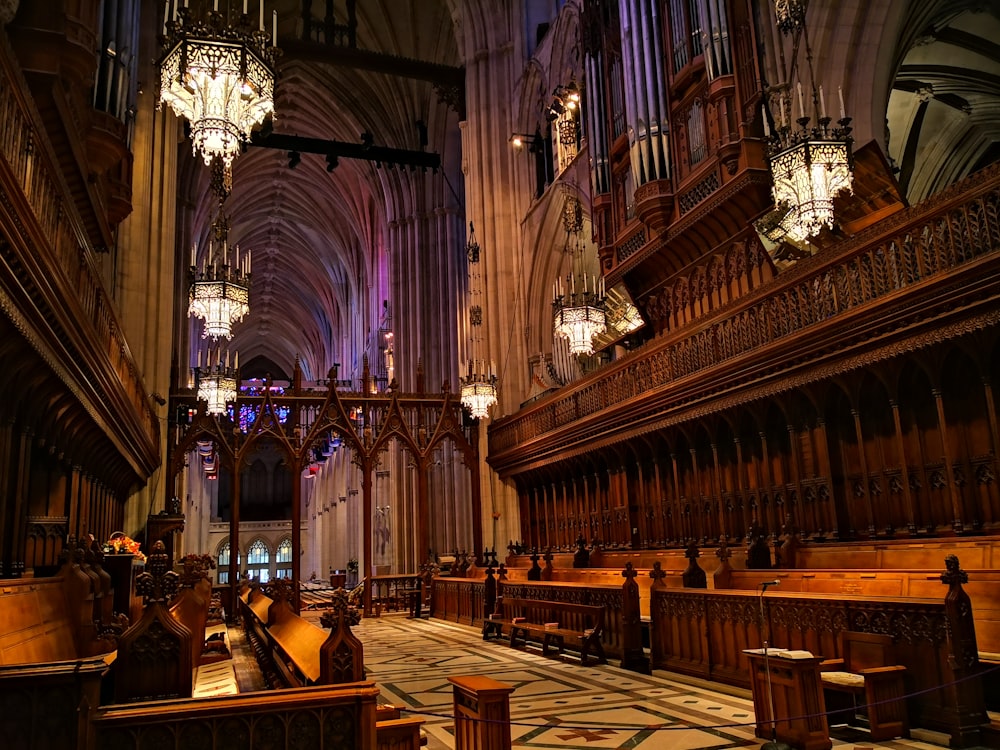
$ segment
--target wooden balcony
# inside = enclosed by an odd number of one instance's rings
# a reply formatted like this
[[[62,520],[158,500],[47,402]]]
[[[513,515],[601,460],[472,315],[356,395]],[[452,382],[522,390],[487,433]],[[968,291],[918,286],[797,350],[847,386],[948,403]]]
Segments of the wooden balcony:
[[[996,303],[1000,290],[1000,274],[996,261],[1000,238],[1000,167],[992,166],[921,204],[905,209],[790,269],[735,300],[660,336],[623,358],[490,426],[488,462],[506,477],[718,411],[923,347],[1000,321]]]
[[[46,366],[34,369],[9,396],[28,392],[45,378],[72,394],[72,405],[60,404],[61,417],[52,418],[54,434],[64,427],[64,421],[85,422],[100,432],[102,444],[79,449],[90,452],[94,465],[87,470],[98,472],[115,488],[126,488],[137,481],[144,482],[159,463],[159,422],[149,403],[149,393],[127,343],[112,298],[103,285],[87,228],[76,208],[72,193],[61,173],[59,163],[25,81],[7,43],[0,45],[0,119],[5,124],[0,132],[0,217],[5,236],[1,250],[0,285],[4,311],[24,341],[17,355],[38,358]],[[45,403],[36,406],[45,412]]]

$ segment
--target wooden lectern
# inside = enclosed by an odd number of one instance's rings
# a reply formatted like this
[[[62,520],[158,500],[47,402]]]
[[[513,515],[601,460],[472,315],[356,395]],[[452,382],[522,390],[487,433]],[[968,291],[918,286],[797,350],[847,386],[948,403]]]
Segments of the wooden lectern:
[[[800,750],[829,750],[832,746],[829,734],[819,668],[821,658],[802,651],[789,651],[773,648],[768,649],[766,659],[763,649],[744,650],[750,661],[750,676],[756,720],[755,736],[766,739],[772,739],[772,706],[776,723],[776,739]]]

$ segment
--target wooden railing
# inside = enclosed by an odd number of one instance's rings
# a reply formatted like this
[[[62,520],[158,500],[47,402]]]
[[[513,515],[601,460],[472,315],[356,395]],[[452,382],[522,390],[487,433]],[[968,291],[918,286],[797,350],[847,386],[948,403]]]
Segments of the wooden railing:
[[[27,92],[27,85],[15,63],[8,41],[4,36],[0,46],[0,119],[5,125],[0,131],[0,192],[9,192],[9,203],[16,215],[12,218],[29,252],[13,243],[8,251],[14,253],[22,282],[28,279],[45,303],[58,312],[48,320],[59,328],[55,331],[67,342],[79,330],[92,346],[92,352],[81,352],[82,357],[100,357],[103,365],[117,375],[118,385],[109,380],[94,387],[116,387],[132,407],[143,437],[154,453],[159,442],[159,422],[149,402],[148,393],[127,343],[112,300],[104,287],[82,219],[76,210],[70,190],[62,176],[58,162],[45,136],[41,118]],[[120,423],[122,415],[116,414],[109,424]],[[34,219],[23,224],[19,221],[26,216]]]
[[[500,585],[500,594],[507,597],[605,606],[605,614],[602,641],[605,651],[609,657],[621,658],[623,654],[622,613],[622,588],[620,584],[588,585],[565,583],[521,581],[511,582],[504,581]],[[484,616],[484,580],[450,579],[446,577],[436,577],[433,581],[433,590],[431,616],[463,624],[477,626],[482,624]]]
[[[764,640],[781,649],[803,649],[825,658],[841,658],[841,631],[887,633],[893,637],[897,662],[907,667],[911,725],[954,733],[961,711],[954,697],[957,676],[953,668],[948,619],[943,594],[940,600],[839,595],[833,599],[820,595],[768,592],[766,597],[751,592],[684,589],[653,589],[651,602],[652,618],[651,647],[652,667],[748,688],[750,663],[743,650],[762,647]]]
[[[628,427],[636,419],[633,410],[621,407],[642,398],[643,414],[675,408],[725,386],[734,386],[762,377],[764,365],[772,373],[810,353],[798,337],[796,346],[782,346],[795,334],[814,330],[823,349],[835,348],[853,326],[856,336],[858,317],[880,308],[900,308],[920,304],[926,317],[939,305],[945,310],[950,303],[938,297],[922,298],[928,282],[995,254],[1000,246],[1000,165],[994,165],[921,204],[901,212],[833,248],[798,264],[763,286],[706,316],[655,340],[617,362],[489,427],[491,462],[499,466],[506,462],[505,453],[585,418],[607,411],[601,420],[589,419],[587,429],[573,436],[584,442],[590,435]],[[746,363],[724,383],[707,375],[738,356]],[[874,337],[894,320],[868,326],[864,335]],[[963,280],[970,289],[977,283],[974,273]]]
[[[168,701],[112,707],[97,711],[92,720],[93,748],[114,748],[118,750],[137,750],[150,747],[220,747],[232,744],[244,747],[271,747],[280,750],[303,747],[320,748],[375,748],[376,700],[380,690],[370,681],[333,687],[326,686],[261,692],[237,696],[196,701]]]

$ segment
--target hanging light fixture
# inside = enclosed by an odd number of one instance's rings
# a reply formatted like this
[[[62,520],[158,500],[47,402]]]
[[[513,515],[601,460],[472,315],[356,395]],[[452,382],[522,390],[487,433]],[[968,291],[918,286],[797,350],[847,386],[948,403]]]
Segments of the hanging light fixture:
[[[816,88],[810,47],[805,22],[805,2],[801,0],[776,0],[776,14],[779,26],[786,35],[790,33],[801,34],[804,40],[809,75],[810,95],[807,108],[801,82],[796,83],[797,95],[794,102],[787,86],[777,97],[779,119],[774,134],[770,130],[766,111],[764,115],[765,136],[768,142],[768,159],[773,181],[773,196],[775,204],[784,215],[772,228],[771,238],[785,236],[799,243],[806,243],[825,227],[832,229],[835,225],[834,198],[839,194],[852,192],[853,177],[852,130],[844,106],[842,90],[838,87],[839,118],[836,125],[827,113],[822,85]],[[796,118],[793,103],[798,105]]]
[[[194,154],[200,153],[207,165],[215,157],[221,158],[228,170],[244,141],[249,140],[252,128],[260,124],[274,109],[275,60],[280,51],[276,47],[277,13],[273,12],[271,34],[265,32],[263,0],[259,0],[259,23],[254,25],[248,11],[247,0],[243,0],[241,13],[236,12],[237,0],[225,0],[226,12],[219,11],[219,0],[199,0],[193,0],[197,8],[188,8],[189,0],[167,0],[164,10],[163,36],[165,53],[160,63],[160,101],[170,106],[177,115],[189,121]]]
[[[220,207],[219,215],[213,227],[213,237],[201,269],[197,267],[197,246],[192,247],[190,274],[192,279],[189,296],[189,315],[204,319],[203,338],[231,338],[233,324],[241,320],[249,311],[249,292],[251,276],[251,256],[248,251],[241,255],[238,245],[231,249],[228,244],[228,222]]]
[[[590,355],[594,350],[592,338],[606,331],[605,289],[603,277],[587,274],[584,268],[582,243],[578,241],[583,228],[582,206],[575,195],[568,195],[563,210],[563,220],[567,235],[566,251],[572,255],[571,268],[564,287],[562,277],[557,277],[553,290],[553,322],[555,335],[568,339],[569,353],[575,355]],[[571,245],[570,238],[576,237],[577,241]]]
[[[489,370],[486,369],[486,362],[479,360],[470,360],[467,367],[467,374],[461,380],[460,398],[461,402],[469,411],[473,418],[478,419],[488,417],[489,409],[497,403],[497,378],[493,370],[492,363]]]
[[[481,273],[479,269],[481,250],[475,236],[473,224],[470,220],[470,233],[466,248],[466,252],[469,264],[470,294],[472,300],[469,310],[473,357],[467,364],[465,376],[460,376],[460,401],[475,419],[481,419],[489,416],[489,409],[497,403],[497,379],[494,366],[491,361],[488,368],[485,360],[475,358],[476,353],[482,344],[482,333],[483,313],[481,304]]]
[[[806,0],[775,0],[775,13],[778,26],[783,32],[787,33],[792,30],[803,26],[805,21]]]
[[[219,415],[226,413],[227,409],[227,404],[235,401],[238,394],[238,379],[239,357],[237,352],[232,368],[228,350],[223,361],[222,352],[216,350],[213,364],[211,352],[207,355],[208,361],[203,368],[201,362],[201,354],[199,350],[197,366],[193,369],[197,398],[207,403],[206,410],[208,414]]]

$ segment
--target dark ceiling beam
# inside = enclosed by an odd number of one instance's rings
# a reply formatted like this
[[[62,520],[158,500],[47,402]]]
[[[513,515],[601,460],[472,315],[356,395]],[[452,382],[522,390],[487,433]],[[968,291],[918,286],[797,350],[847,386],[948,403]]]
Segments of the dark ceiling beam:
[[[930,64],[904,64],[898,71],[896,88],[903,88],[911,82],[919,82],[932,85],[936,91],[945,89],[965,95],[976,94],[988,96],[996,96],[996,92],[1000,91],[1000,75],[985,71],[950,65]]]
[[[986,60],[993,61],[1000,59],[1000,44],[988,38],[950,27],[947,27],[934,32],[933,37],[935,41],[961,48],[981,56]]]
[[[377,146],[367,143],[351,143],[338,141],[273,133],[265,136],[254,132],[249,145],[289,152],[318,154],[331,157],[368,160],[386,166],[404,166],[435,169],[440,168],[441,162],[439,153]]]
[[[464,90],[465,82],[465,68],[435,63],[394,55],[348,47],[305,40],[282,39],[280,43],[282,51],[282,61],[302,60],[358,69],[406,78],[428,81],[443,89],[458,87]]]

